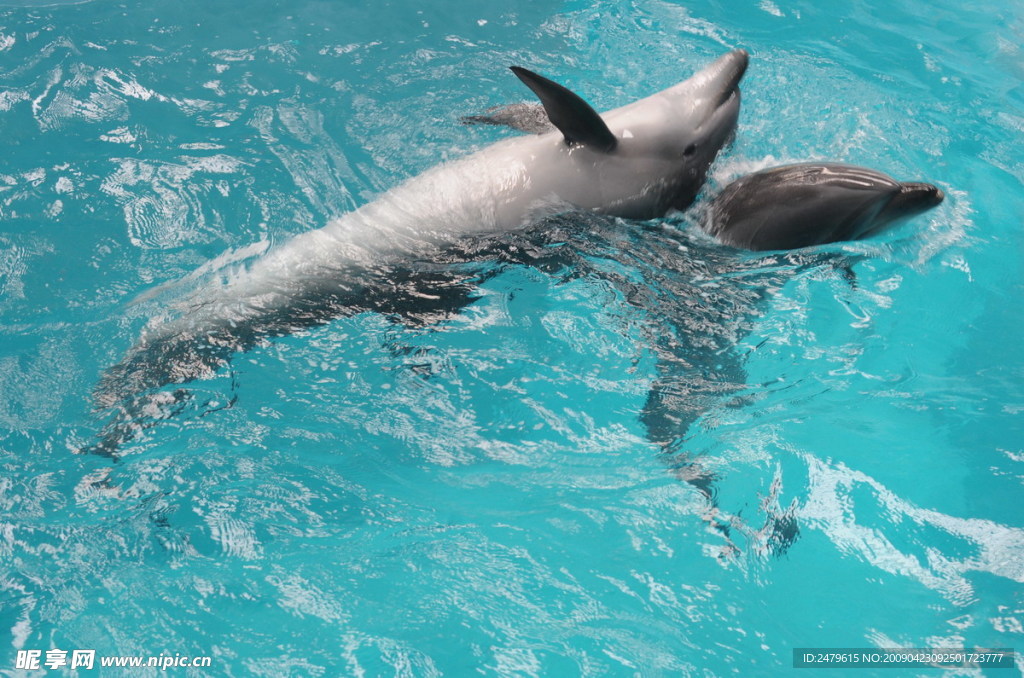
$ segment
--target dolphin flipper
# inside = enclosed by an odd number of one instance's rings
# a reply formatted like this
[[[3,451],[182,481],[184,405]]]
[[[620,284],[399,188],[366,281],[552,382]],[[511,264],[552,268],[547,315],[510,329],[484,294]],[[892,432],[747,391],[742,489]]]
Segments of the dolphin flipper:
[[[562,132],[567,144],[581,144],[602,152],[608,153],[614,150],[618,142],[601,117],[587,102],[567,88],[549,79],[522,67],[511,66],[513,73],[538,96],[552,124]]]
[[[488,108],[484,114],[460,117],[460,122],[467,125],[481,125],[506,126],[519,131],[532,134],[543,134],[555,130],[542,104],[536,103],[516,103],[511,105]]]

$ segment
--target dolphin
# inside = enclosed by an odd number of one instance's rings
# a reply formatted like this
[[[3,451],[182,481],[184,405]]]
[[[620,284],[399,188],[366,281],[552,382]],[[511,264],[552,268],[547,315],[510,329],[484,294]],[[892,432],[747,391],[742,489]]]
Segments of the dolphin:
[[[690,78],[657,93],[600,115],[571,90],[522,67],[511,67],[516,76],[536,94],[552,126],[550,132],[504,139],[468,156],[435,167],[386,192],[376,200],[330,221],[324,227],[297,235],[247,265],[229,269],[149,321],[140,338],[120,362],[105,372],[94,392],[96,408],[108,408],[149,389],[211,375],[233,355],[262,341],[362,310],[398,312],[408,303],[442,311],[466,302],[465,286],[436,268],[447,252],[471,239],[522,231],[542,217],[571,209],[624,218],[651,219],[690,205],[702,188],[711,162],[734,134],[741,102],[738,86],[748,64],[747,52],[738,49],[723,55]],[[435,287],[419,285],[424,275]]]
[[[787,250],[868,237],[899,221],[921,213],[941,203],[944,193],[934,185],[917,182],[900,182],[878,171],[858,166],[835,163],[803,163],[772,168],[745,176],[730,184],[712,201],[701,224],[704,230],[726,245],[752,250]]]

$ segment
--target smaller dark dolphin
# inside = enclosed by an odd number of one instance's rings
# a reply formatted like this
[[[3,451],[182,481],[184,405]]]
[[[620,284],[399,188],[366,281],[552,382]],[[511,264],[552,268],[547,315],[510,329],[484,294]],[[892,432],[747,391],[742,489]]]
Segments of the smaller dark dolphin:
[[[702,225],[703,229],[726,245],[753,250],[785,250],[868,237],[899,220],[921,213],[941,203],[944,193],[934,185],[914,182],[899,182],[884,174],[867,168],[835,163],[805,163],[772,168],[743,177],[727,186],[712,202]]]

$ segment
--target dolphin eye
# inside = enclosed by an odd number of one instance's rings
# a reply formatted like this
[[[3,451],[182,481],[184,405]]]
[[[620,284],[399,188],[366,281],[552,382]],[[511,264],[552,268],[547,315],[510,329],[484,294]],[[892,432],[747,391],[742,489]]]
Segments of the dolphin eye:
[[[683,154],[686,157],[692,156],[697,150],[696,144],[690,144],[684,149]]]

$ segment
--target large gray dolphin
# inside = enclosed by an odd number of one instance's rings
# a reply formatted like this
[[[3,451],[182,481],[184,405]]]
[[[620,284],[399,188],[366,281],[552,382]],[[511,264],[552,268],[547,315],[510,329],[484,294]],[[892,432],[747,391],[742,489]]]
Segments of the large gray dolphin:
[[[560,85],[523,68],[512,68],[516,75],[537,94],[555,130],[543,134],[505,139],[464,158],[435,167],[384,193],[379,199],[282,244],[247,266],[230,270],[149,322],[141,338],[120,363],[108,370],[95,391],[97,407],[109,407],[132,395],[166,384],[186,382],[212,373],[236,351],[243,350],[264,339],[325,321],[332,316],[365,308],[388,308],[388,302],[402,296],[430,297],[404,284],[420,262],[442,260],[445,251],[469,239],[523,230],[540,217],[569,208],[628,218],[650,219],[690,205],[700,191],[711,163],[735,130],[740,104],[738,86],[748,63],[746,51],[730,51],[687,80],[648,97],[599,115],[582,99]]]
[[[803,163],[772,168],[743,177],[728,185],[712,202],[706,213],[702,228],[725,244],[752,250],[785,250],[868,237],[901,220],[923,212],[943,202],[944,193],[934,185],[918,182],[901,182],[873,169],[838,163]]]

